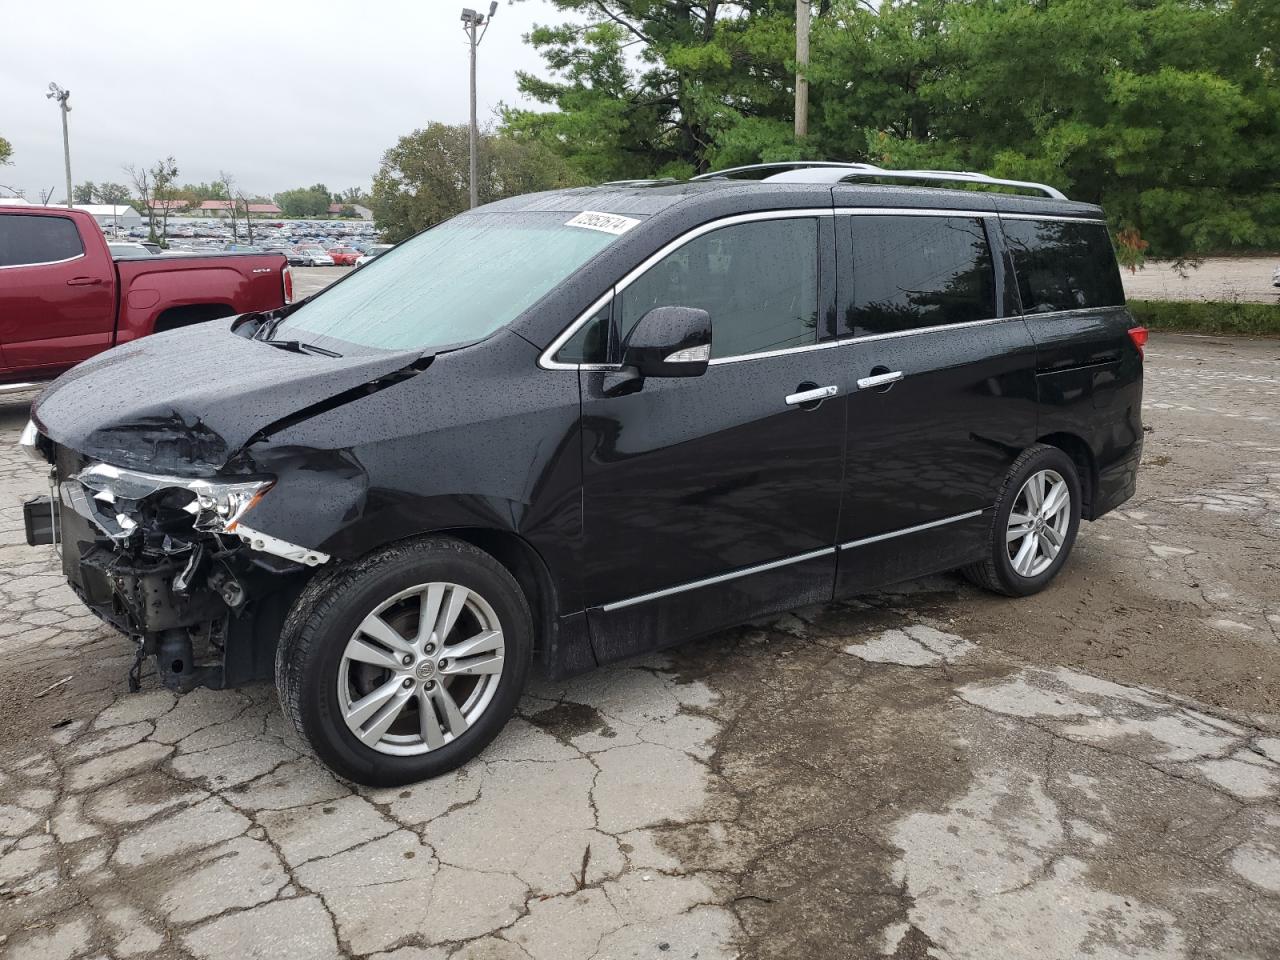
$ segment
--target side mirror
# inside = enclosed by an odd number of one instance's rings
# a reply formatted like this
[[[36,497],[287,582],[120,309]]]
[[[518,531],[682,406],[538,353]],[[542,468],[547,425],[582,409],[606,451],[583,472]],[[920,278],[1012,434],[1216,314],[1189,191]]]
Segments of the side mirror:
[[[681,306],[662,306],[650,310],[633,327],[623,347],[622,365],[634,368],[640,377],[695,377],[705,374],[710,357],[712,333],[710,317],[706,310]]]

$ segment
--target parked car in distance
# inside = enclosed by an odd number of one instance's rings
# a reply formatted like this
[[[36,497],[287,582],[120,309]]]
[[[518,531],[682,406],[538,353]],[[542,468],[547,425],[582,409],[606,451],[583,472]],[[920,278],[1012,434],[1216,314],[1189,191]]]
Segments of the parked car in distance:
[[[295,249],[295,254],[301,264],[310,267],[335,265],[332,257],[320,246],[300,246]]]
[[[158,243],[144,240],[145,241],[139,241],[141,246],[148,250],[151,254],[160,254],[166,252],[165,248]]]
[[[359,267],[371,262],[378,257],[392,248],[392,244],[370,244],[364,253],[356,259],[355,266]]]
[[[361,270],[296,306],[150,340],[87,363],[36,401],[22,444],[55,474],[62,571],[86,605],[155,655],[159,679],[176,690],[276,679],[284,711],[331,769],[362,784],[397,785],[449,771],[477,754],[511,717],[532,667],[558,678],[782,611],[956,568],[991,592],[1023,597],[1048,587],[1070,555],[1080,521],[1097,519],[1133,496],[1142,447],[1143,330],[1130,317],[1102,210],[1045,186],[958,173],[910,171],[899,178],[972,181],[1044,196],[865,184],[866,166],[779,164],[679,183],[618,184],[512,198],[472,210],[396,246],[375,269]],[[53,510],[47,499],[25,505],[28,542],[49,543]]]
[[[359,251],[349,247],[339,247],[330,248],[327,252],[333,261],[335,265],[344,266],[353,266],[360,255]]]
[[[235,242],[224,244],[223,249],[226,252],[243,253],[263,253],[267,250],[262,246],[251,244]]]
[[[186,257],[154,256],[135,244],[112,244],[129,248],[127,254],[114,252],[93,217],[84,211],[59,207],[0,206],[0,384],[51,379],[70,367],[109,348],[152,334],[234,314],[279,308],[292,299],[292,279],[279,256],[215,256]]]

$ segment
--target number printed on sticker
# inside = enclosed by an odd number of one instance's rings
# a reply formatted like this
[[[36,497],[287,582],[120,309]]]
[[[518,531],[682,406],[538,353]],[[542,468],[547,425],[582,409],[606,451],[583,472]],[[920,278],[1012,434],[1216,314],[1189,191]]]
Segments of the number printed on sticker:
[[[592,211],[585,211],[578,214],[568,221],[566,225],[601,231],[619,236],[637,225],[640,221],[636,219],[614,214]]]

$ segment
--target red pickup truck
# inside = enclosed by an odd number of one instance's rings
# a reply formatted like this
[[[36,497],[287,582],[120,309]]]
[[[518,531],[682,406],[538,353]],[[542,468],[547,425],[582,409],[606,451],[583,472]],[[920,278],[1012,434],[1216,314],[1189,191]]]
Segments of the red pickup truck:
[[[156,255],[113,259],[101,229],[89,213],[67,208],[0,205],[0,386],[51,379],[76,364],[111,347],[155,332],[236,314],[277,309],[292,300],[292,278],[283,254]]]

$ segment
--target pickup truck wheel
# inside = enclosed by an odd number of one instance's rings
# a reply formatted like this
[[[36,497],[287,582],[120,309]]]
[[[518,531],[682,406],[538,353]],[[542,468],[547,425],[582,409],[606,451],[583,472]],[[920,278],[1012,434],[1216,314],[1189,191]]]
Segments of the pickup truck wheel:
[[[1009,596],[1027,596],[1043,590],[1063,567],[1072,549],[1080,521],[1081,487],[1075,463],[1063,450],[1049,445],[1035,444],[1017,458],[1005,479],[994,513],[988,559],[963,569],[963,573],[975,584],[991,591]]]
[[[394,546],[312,580],[289,614],[277,649],[276,676],[283,709],[323,761],[342,776],[369,786],[397,786],[440,775],[465,763],[492,741],[513,713],[527,677],[532,654],[532,621],[527,601],[512,575],[488,553],[452,538],[436,537]]]

